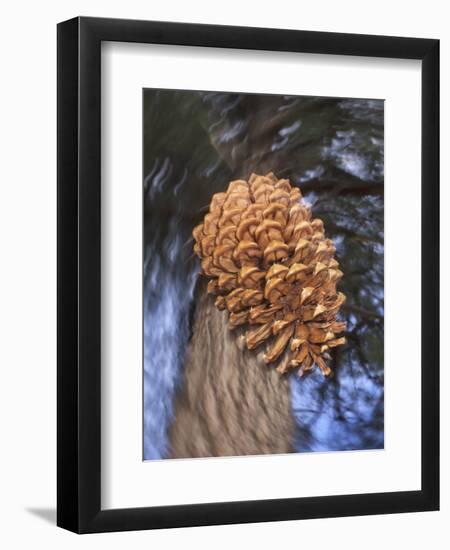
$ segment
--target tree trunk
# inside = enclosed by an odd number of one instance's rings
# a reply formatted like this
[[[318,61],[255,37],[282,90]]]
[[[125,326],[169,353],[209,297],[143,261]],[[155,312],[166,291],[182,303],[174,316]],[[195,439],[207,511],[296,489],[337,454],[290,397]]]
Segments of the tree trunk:
[[[226,313],[215,308],[213,297],[207,294],[205,281],[201,281],[197,289],[197,302],[192,336],[185,360],[184,376],[175,401],[174,420],[169,432],[170,458],[249,455],[293,452],[294,421],[291,409],[288,379],[261,362],[256,352],[250,352],[238,343],[243,332],[238,330],[230,331]]]

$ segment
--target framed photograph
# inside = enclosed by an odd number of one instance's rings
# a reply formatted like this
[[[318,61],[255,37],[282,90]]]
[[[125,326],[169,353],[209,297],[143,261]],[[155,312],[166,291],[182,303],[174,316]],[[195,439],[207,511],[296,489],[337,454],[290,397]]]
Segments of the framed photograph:
[[[81,17],[58,24],[58,526],[80,533],[438,510],[439,495],[439,40]]]

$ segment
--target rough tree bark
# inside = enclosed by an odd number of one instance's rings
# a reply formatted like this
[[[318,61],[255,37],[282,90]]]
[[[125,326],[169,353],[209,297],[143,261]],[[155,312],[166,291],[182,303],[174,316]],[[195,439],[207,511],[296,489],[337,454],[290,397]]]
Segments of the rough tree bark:
[[[205,281],[200,281],[197,290],[196,308],[192,336],[186,356],[183,378],[175,402],[174,421],[169,431],[170,458],[249,455],[293,452],[293,442],[295,426],[291,410],[288,379],[261,362],[256,352],[250,352],[239,345],[239,331],[230,331],[226,311],[219,311],[214,305],[213,297],[207,294]]]

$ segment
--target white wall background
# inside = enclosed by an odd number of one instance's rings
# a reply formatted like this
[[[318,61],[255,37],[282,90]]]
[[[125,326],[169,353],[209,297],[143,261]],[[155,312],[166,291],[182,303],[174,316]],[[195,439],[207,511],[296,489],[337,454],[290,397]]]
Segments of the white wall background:
[[[431,0],[427,2],[379,0],[372,2],[353,0],[310,2],[225,0],[214,2],[207,0],[144,2],[136,0],[78,0],[30,2],[18,0],[4,5],[1,15],[0,113],[1,187],[0,214],[0,443],[0,544],[5,548],[24,548],[31,545],[48,548],[96,548],[99,544],[114,548],[128,547],[139,548],[221,548],[252,546],[260,548],[286,547],[366,549],[378,549],[400,543],[402,547],[443,549],[449,546],[450,498],[449,470],[450,458],[450,408],[446,390],[450,380],[445,350],[442,355],[442,512],[431,513],[182,529],[165,531],[126,533],[78,537],[55,527],[56,409],[56,140],[56,22],[78,15],[164,20],[441,38],[442,188],[442,280],[449,280],[449,188],[450,164],[448,158],[450,143],[450,57],[449,16],[445,1]],[[450,306],[448,285],[442,285],[442,338],[444,351],[450,326],[446,309]]]

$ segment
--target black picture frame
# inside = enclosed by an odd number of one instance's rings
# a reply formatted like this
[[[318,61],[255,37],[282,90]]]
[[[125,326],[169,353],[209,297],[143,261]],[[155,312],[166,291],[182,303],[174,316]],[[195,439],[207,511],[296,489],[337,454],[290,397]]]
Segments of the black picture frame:
[[[57,132],[58,154],[58,268],[57,438],[57,525],[77,533],[84,533],[285,520],[439,510],[439,40],[426,39],[177,23],[77,17],[59,24],[57,29],[58,51],[58,121]],[[215,503],[106,510],[101,510],[101,425],[100,410],[101,376],[100,361],[101,345],[100,200],[100,130],[101,124],[100,55],[101,41],[112,41],[376,57],[422,60],[422,286],[421,469],[422,490],[413,491]]]

